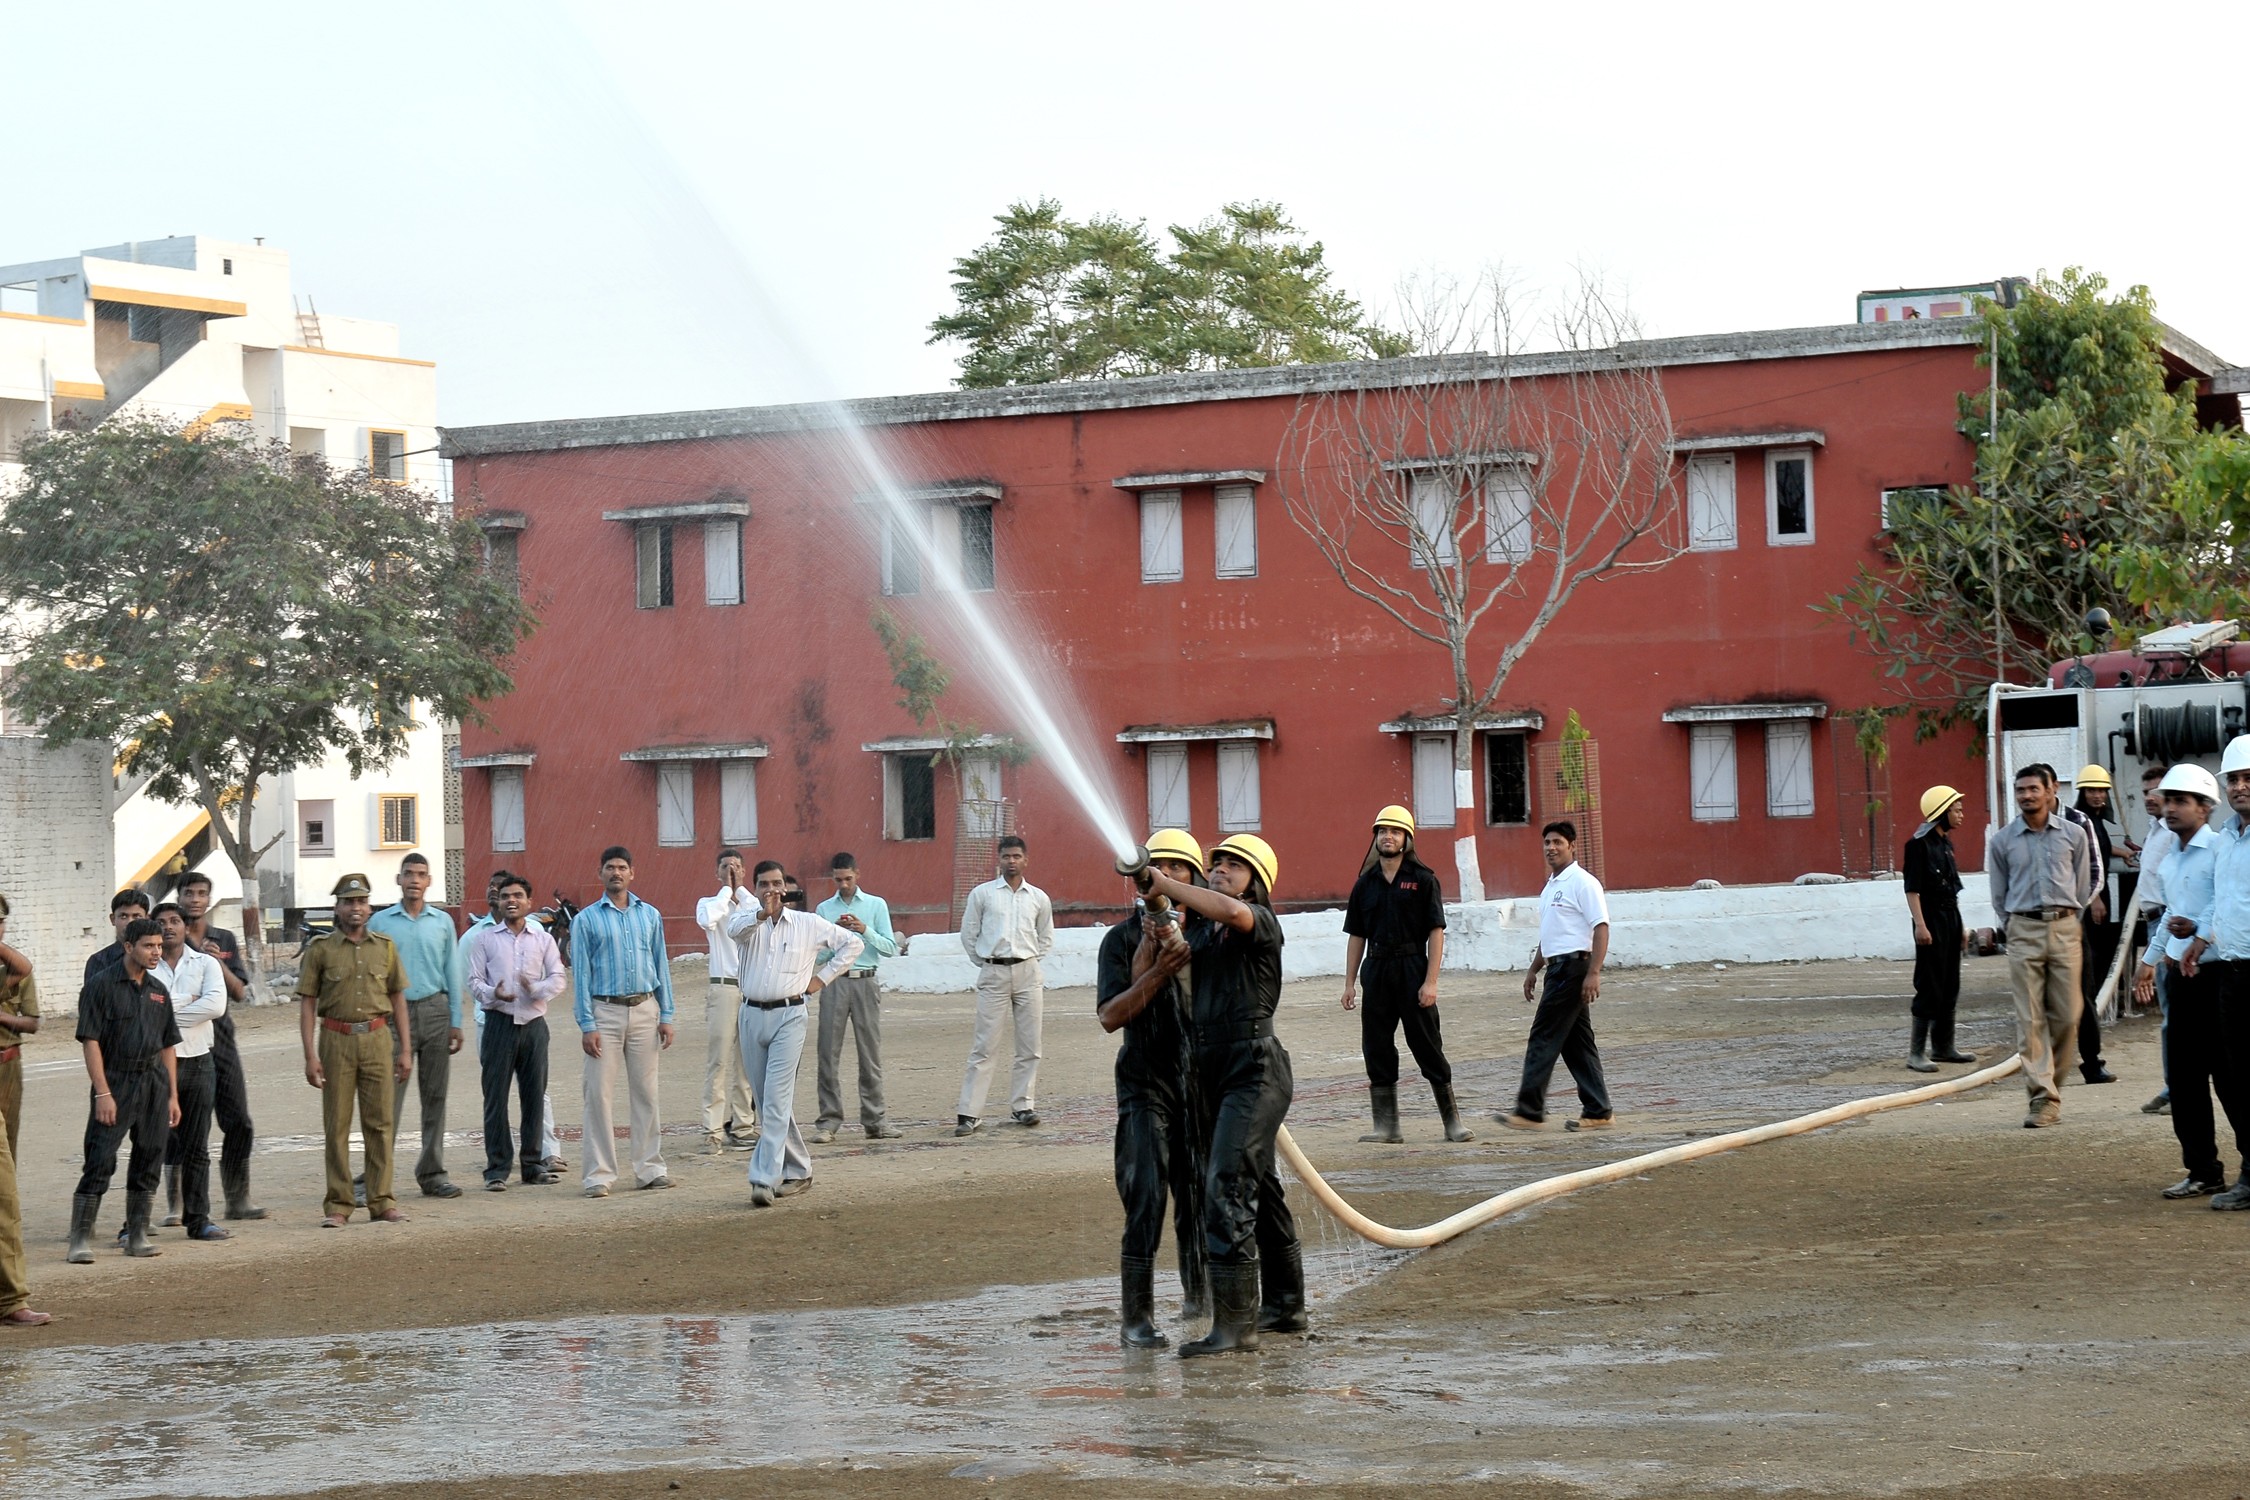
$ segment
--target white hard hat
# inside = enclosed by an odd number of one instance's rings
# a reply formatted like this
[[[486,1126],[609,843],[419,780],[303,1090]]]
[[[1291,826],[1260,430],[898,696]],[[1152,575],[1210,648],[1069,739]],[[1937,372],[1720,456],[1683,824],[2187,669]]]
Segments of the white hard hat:
[[[2218,782],[2207,769],[2193,763],[2183,763],[2174,766],[2167,771],[2158,786],[2159,793],[2178,792],[2196,795],[2215,805],[2221,800]],[[2244,747],[2242,752],[2246,765],[2250,765],[2250,744],[2244,744],[2250,737],[2244,737],[2235,743]],[[2233,755],[2235,747],[2229,746],[2229,755]]]
[[[2250,735],[2240,735],[2231,740],[2223,752],[2220,770],[2222,775],[2242,770],[2250,770]]]

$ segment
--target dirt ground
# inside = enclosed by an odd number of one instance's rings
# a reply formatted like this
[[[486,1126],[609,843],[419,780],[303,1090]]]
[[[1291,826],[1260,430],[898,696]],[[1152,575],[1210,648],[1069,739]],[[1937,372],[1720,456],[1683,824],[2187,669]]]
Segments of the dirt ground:
[[[2153,1024],[2137,1020],[2111,1034],[2119,1086],[2068,1089],[2061,1128],[2023,1131],[2023,1092],[2010,1085],[1582,1193],[1415,1256],[1318,1307],[1316,1333],[1333,1341],[1414,1335],[1556,1371],[1568,1418],[1398,1432],[1350,1485],[1304,1485],[1306,1494],[1391,1495],[1441,1480],[1462,1495],[1700,1494],[2240,1496],[2250,1485],[2250,1317],[2243,1302],[2250,1218],[2158,1198],[2180,1166],[2166,1121],[2138,1112],[2158,1084]],[[85,1094],[61,1034],[33,1042],[20,1173],[36,1305],[57,1315],[48,1329],[6,1335],[4,1349],[306,1336],[616,1314],[716,1314],[889,1306],[1110,1274],[1119,1216],[1109,1176],[1110,1056],[1086,991],[1049,994],[1039,1130],[1000,1125],[962,1142],[949,1134],[970,1009],[968,997],[886,997],[891,1112],[907,1140],[816,1147],[816,1190],[763,1212],[748,1208],[741,1154],[710,1155],[689,1118],[702,1070],[700,986],[683,986],[683,1037],[662,1070],[674,1192],[577,1196],[577,1052],[557,1048],[555,1100],[573,1167],[562,1186],[478,1193],[472,1082],[460,1088],[447,1160],[469,1193],[448,1203],[404,1195],[413,1223],[320,1231],[317,1098],[300,1078],[293,1015],[245,1012],[243,1038],[261,1136],[255,1191],[277,1217],[209,1247],[165,1231],[161,1259],[60,1262]],[[1622,1126],[1609,1137],[1504,1132],[1489,1117],[1511,1095],[1528,1011],[1509,975],[1451,981],[1443,1015],[1463,1094],[1482,1124],[1475,1145],[1448,1146],[1407,1062],[1407,1147],[1365,1146],[1358,1032],[1327,979],[1291,986],[1280,1021],[1301,1081],[1291,1131],[1354,1204],[1387,1223],[1422,1223],[1522,1181],[1920,1081],[1903,1069],[1905,966],[1856,963],[1615,973],[1596,1012]],[[878,1467],[783,1463],[417,1485],[486,1497],[1140,1494],[1213,1471],[1075,1480],[1067,1463],[1021,1472],[907,1458]],[[1963,1037],[1989,1063],[2011,1050],[2001,966],[1970,967]],[[350,1494],[396,1491],[343,1471],[304,1484],[357,1480]],[[797,1107],[809,1118],[814,1085],[807,1057]]]

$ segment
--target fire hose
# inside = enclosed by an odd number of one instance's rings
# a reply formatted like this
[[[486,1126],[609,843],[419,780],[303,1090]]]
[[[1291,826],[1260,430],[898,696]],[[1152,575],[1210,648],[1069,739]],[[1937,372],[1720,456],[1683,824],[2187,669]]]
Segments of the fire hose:
[[[1379,1246],[1414,1250],[1441,1244],[1479,1226],[1527,1207],[1588,1188],[1629,1178],[1657,1168],[1695,1160],[1885,1112],[1970,1092],[2022,1070],[2020,1052],[1993,1066],[1927,1086],[1851,1101],[1799,1117],[1683,1143],[1602,1166],[1546,1178],[1507,1191],[1422,1228],[1401,1229],[1381,1224],[1351,1206],[1314,1168],[1284,1126],[1278,1134],[1277,1151],[1316,1199],[1347,1228]],[[2131,944],[2120,941],[2118,955],[2094,1003],[2098,1009],[2115,993]]]

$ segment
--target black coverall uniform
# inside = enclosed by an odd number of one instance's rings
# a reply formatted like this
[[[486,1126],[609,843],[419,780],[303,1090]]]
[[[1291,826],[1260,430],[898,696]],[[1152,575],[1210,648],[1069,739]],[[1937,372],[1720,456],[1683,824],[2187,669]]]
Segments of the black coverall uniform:
[[[1189,1040],[1190,998],[1182,975],[1125,1026],[1115,1065],[1118,1112],[1114,1151],[1116,1186],[1125,1217],[1120,1254],[1126,1258],[1153,1262],[1161,1242],[1168,1197],[1171,1203],[1183,1296],[1191,1309],[1205,1302],[1204,1253],[1200,1208],[1202,1159]],[[1132,987],[1134,958],[1142,937],[1142,919],[1138,911],[1106,933],[1097,958],[1097,1009]],[[1182,936],[1191,936],[1203,919],[1188,913]]]
[[[1923,920],[1933,941],[1916,945],[1913,974],[1914,997],[1910,1011],[1918,1037],[1926,1024],[1932,1049],[1941,1054],[1952,1052],[1962,959],[1963,923],[1957,900],[1962,886],[1950,837],[1942,827],[1933,827],[1926,833],[1908,840],[1902,861],[1903,891],[1919,896]]]
[[[1276,1137],[1293,1099],[1293,1074],[1288,1053],[1273,1033],[1272,1017],[1281,993],[1283,935],[1273,912],[1253,903],[1253,930],[1241,933],[1215,921],[1191,929],[1195,1065],[1206,1152],[1202,1205],[1206,1256],[1213,1265],[1260,1266],[1265,1309],[1302,1308],[1303,1290],[1300,1244],[1275,1166]]]
[[[1366,940],[1359,976],[1362,992],[1360,1009],[1362,1054],[1371,1087],[1395,1088],[1400,1073],[1396,1034],[1403,1025],[1407,1044],[1423,1076],[1441,1095],[1449,1092],[1452,1074],[1442,1046],[1438,1008],[1420,1006],[1419,991],[1428,971],[1429,934],[1446,926],[1441,886],[1435,873],[1410,855],[1403,857],[1394,881],[1384,879],[1379,863],[1360,876],[1351,893],[1344,921],[1345,934]]]
[[[152,974],[135,983],[121,964],[102,970],[81,989],[76,1039],[98,1042],[116,1117],[110,1126],[99,1123],[89,1090],[89,1113],[83,1146],[83,1171],[75,1193],[98,1198],[105,1193],[114,1174],[120,1144],[129,1134],[132,1146],[127,1183],[128,1193],[153,1194],[160,1185],[169,1129],[170,1083],[162,1064],[162,1050],[179,1045],[180,1035],[168,992]]]

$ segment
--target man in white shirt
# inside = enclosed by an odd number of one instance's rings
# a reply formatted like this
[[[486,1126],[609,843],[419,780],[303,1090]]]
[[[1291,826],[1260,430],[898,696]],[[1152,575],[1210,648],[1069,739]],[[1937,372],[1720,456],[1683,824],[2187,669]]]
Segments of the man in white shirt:
[[[698,900],[697,919],[707,938],[709,984],[706,1005],[707,1047],[702,1113],[706,1141],[712,1151],[753,1149],[759,1135],[752,1089],[744,1071],[739,1035],[740,988],[738,984],[739,950],[725,928],[738,913],[756,911],[757,903],[745,880],[743,855],[729,847],[717,855],[720,885],[716,894]]]
[[[176,1169],[179,1198],[170,1205],[175,1215],[183,1210],[187,1238],[199,1241],[224,1241],[232,1235],[211,1219],[209,1196],[209,1134],[216,1102],[215,1030],[213,1022],[227,1011],[227,990],[218,960],[187,945],[187,921],[178,903],[162,902],[154,913],[162,931],[163,955],[152,972],[170,994],[181,1039],[175,1052],[180,1118],[167,1143],[167,1164]],[[166,1226],[182,1222],[181,1218],[166,1217]]]
[[[2177,851],[2180,841],[2165,820],[2162,794],[2157,788],[2167,767],[2149,765],[2142,773],[2144,808],[2149,818],[2147,841],[2138,848],[2138,877],[2134,893],[2140,919],[2152,931],[2162,920],[2166,906],[2162,868],[2168,857]],[[2160,1012],[2159,1049],[2160,1066],[2164,1071],[2165,1086],[2142,1107],[2143,1113],[2166,1114],[2170,1108],[2168,1053],[2169,1010],[2167,972],[2159,965],[2153,975],[2153,995]],[[2136,983],[2136,1001],[2145,1006],[2148,1002]]]
[[[1546,1092],[1558,1055],[1567,1067],[1580,1094],[1581,1115],[1567,1124],[1570,1130],[1609,1129],[1614,1119],[1590,1019],[1590,1007],[1599,996],[1601,972],[1609,947],[1609,916],[1602,887],[1575,859],[1576,827],[1562,819],[1544,826],[1541,845],[1551,875],[1539,898],[1540,940],[1524,984],[1525,1001],[1530,1002],[1543,969],[1546,976],[1527,1046],[1518,1098],[1512,1111],[1497,1116],[1505,1125],[1531,1130],[1544,1124]]]
[[[794,1117],[794,1087],[805,1040],[807,998],[850,969],[861,953],[864,942],[857,934],[815,915],[786,907],[787,876],[778,861],[763,860],[751,875],[757,906],[730,918],[726,932],[740,948],[740,1046],[744,1070],[750,1080],[763,1128],[748,1169],[752,1207],[770,1207],[777,1198],[810,1188],[811,1159]],[[823,948],[832,954],[824,966],[817,962]]]
[[[976,1020],[957,1112],[956,1136],[968,1136],[978,1131],[995,1064],[995,1051],[1003,1024],[1012,1020],[1014,1043],[1011,1101],[1012,1118],[1019,1125],[1036,1128],[1035,1093],[1043,1009],[1041,962],[1053,946],[1052,908],[1048,896],[1023,878],[1029,855],[1025,840],[1011,833],[998,840],[999,877],[973,889],[966,904],[960,936],[965,951],[978,966]]]
[[[479,1040],[486,1157],[484,1180],[488,1192],[506,1190],[511,1159],[507,1095],[512,1083],[518,1093],[521,1124],[520,1170],[525,1184],[548,1185],[560,1180],[545,1163],[542,1141],[549,1054],[548,1004],[564,992],[569,980],[553,938],[540,924],[527,920],[532,901],[528,880],[503,869],[492,876],[500,922],[480,929],[469,950],[465,984],[482,1020]]]

